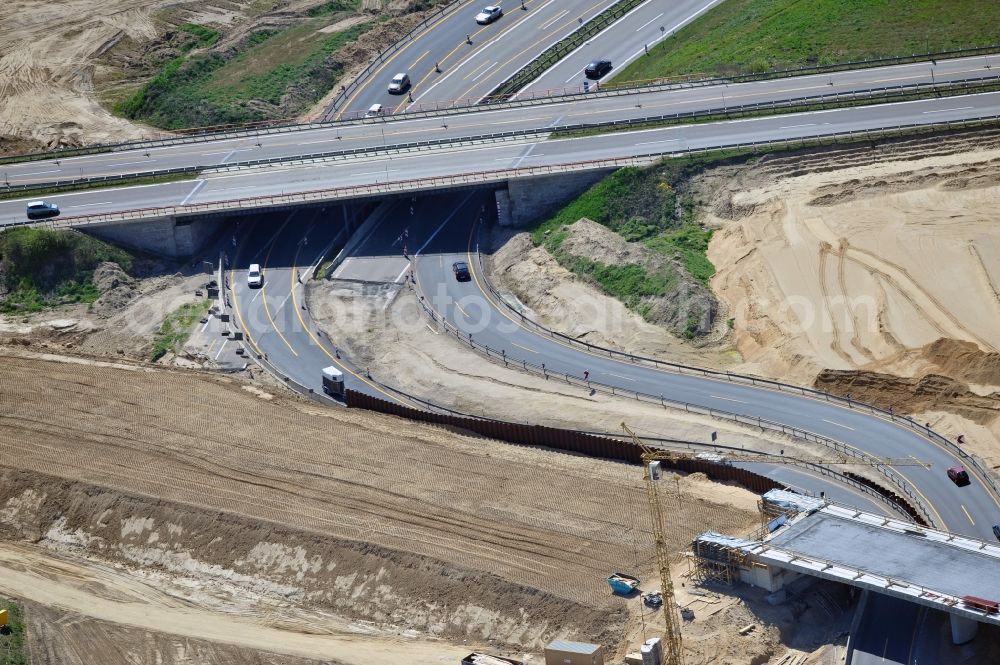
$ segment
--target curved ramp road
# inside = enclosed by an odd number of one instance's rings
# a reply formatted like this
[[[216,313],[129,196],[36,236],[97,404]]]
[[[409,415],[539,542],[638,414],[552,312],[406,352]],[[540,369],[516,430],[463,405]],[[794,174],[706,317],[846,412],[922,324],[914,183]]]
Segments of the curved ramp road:
[[[459,147],[440,147],[425,151],[354,157],[299,165],[284,165],[207,174],[199,180],[142,186],[73,192],[51,197],[64,211],[60,223],[70,223],[74,216],[223,201],[233,209],[251,207],[255,203],[243,199],[352,186],[367,186],[380,183],[407,182],[406,189],[421,190],[428,178],[528,167],[550,167],[596,160],[641,157],[650,163],[660,156],[688,150],[710,149],[731,144],[786,140],[863,131],[906,124],[930,124],[975,117],[1000,115],[1000,93],[987,93],[959,98],[934,99],[760,118],[554,140],[535,139]],[[25,221],[25,199],[0,201],[0,225]]]
[[[929,469],[919,466],[900,467],[894,470],[919,490],[938,528],[992,541],[991,525],[1000,520],[1000,497],[993,496],[973,472],[973,484],[961,488],[948,481],[944,470],[960,462],[947,450],[904,427],[872,415],[808,397],[703,377],[670,373],[650,367],[611,360],[536,334],[495,305],[484,293],[478,268],[472,256],[474,222],[479,214],[476,210],[456,217],[422,247],[414,268],[420,290],[435,310],[462,331],[494,349],[503,349],[510,361],[543,364],[554,373],[568,373],[580,377],[588,370],[591,380],[628,390],[635,390],[701,406],[774,421],[837,440],[875,456],[901,458],[912,456],[933,466]],[[450,272],[453,261],[468,261],[473,273],[473,281],[458,283]]]
[[[266,353],[268,362],[283,375],[317,392],[321,391],[320,369],[334,364],[344,370],[347,387],[397,402],[401,398],[365,377],[365,370],[347,364],[347,358],[337,358],[336,340],[331,340],[318,331],[307,310],[302,309],[302,287],[295,276],[314,266],[326,244],[343,231],[335,215],[325,212],[292,213],[271,223],[261,221],[237,229],[238,248],[230,275],[233,291],[233,316],[247,335],[248,344],[256,353]],[[399,239],[405,227],[414,251],[452,223],[461,224],[491,198],[485,192],[457,196],[421,197],[414,207],[414,215],[409,215],[407,199],[395,205],[338,271],[338,276],[375,282],[402,283],[411,263],[401,256]],[[799,467],[767,464],[743,465],[774,478],[790,487],[811,492],[825,492],[831,499],[877,513],[894,514],[884,503],[860,491]],[[264,284],[261,289],[250,289],[246,283],[246,266],[255,262],[262,265]],[[424,327],[427,322],[422,318],[415,324]],[[391,377],[376,377],[390,384]]]
[[[610,122],[676,113],[702,112],[707,110],[895,86],[932,83],[941,83],[971,78],[994,78],[1000,74],[1000,56],[995,56],[997,67],[991,66],[988,58],[972,58],[878,68],[738,84],[680,88],[606,96],[602,94],[534,104],[517,108],[469,109],[441,117],[416,117],[400,116],[382,121],[368,121],[306,128],[256,136],[217,138],[160,147],[138,148],[85,156],[0,165],[0,171],[10,184],[18,185],[127,174],[193,166],[208,168],[261,159],[291,159],[304,155],[360,149],[377,150],[387,146],[517,131],[544,130],[556,126]],[[971,109],[966,97],[952,97],[935,109]]]

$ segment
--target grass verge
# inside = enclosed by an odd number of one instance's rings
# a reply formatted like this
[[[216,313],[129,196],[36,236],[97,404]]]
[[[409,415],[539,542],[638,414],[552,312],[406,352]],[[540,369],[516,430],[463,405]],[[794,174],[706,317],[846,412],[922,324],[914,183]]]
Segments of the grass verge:
[[[0,629],[0,665],[27,665],[27,660],[24,645],[24,625],[20,607],[15,603],[11,601],[0,599],[0,610],[7,610],[8,621],[7,625]]]
[[[164,356],[168,351],[175,352],[186,342],[190,335],[195,322],[201,319],[208,310],[211,304],[209,300],[197,301],[199,302],[185,304],[167,316],[164,320],[154,339],[154,345],[150,355],[151,360],[155,362]]]
[[[904,3],[882,0],[727,0],[651,49],[648,56],[641,57],[615,75],[617,80],[646,80],[697,73],[712,76],[746,73],[950,50],[997,43],[1000,20],[1000,3],[977,0],[909,0]]]
[[[667,297],[692,290],[707,292],[707,282],[716,271],[706,254],[712,231],[702,228],[698,220],[698,208],[692,196],[677,191],[674,186],[705,165],[704,159],[668,160],[648,168],[623,168],[600,181],[576,199],[541,221],[531,230],[533,242],[546,248],[563,267],[596,283],[603,291],[619,300],[647,320],[653,320],[654,310],[650,298]],[[562,246],[570,234],[570,227],[582,218],[587,218],[609,228],[628,242],[641,242],[654,256],[659,255],[665,259],[639,263],[610,264],[566,251]],[[701,316],[695,311],[685,319],[680,321],[675,313],[668,315],[674,332],[689,339],[696,337]],[[655,316],[663,317],[662,308]]]
[[[0,312],[17,314],[37,312],[52,307],[65,304],[94,302],[101,295],[93,281],[93,271],[101,262],[115,262],[126,272],[132,269],[133,257],[126,251],[77,232],[20,227],[6,230],[0,233],[0,275],[6,294],[0,302]]]
[[[328,12],[353,8],[354,2],[333,2],[323,6],[326,10],[298,25],[279,30],[265,29],[252,33],[234,50],[226,53],[212,52],[178,56],[165,64],[154,78],[130,96],[115,105],[115,111],[121,115],[165,128],[173,129],[253,122],[292,116],[317,100],[331,88],[342,73],[342,66],[328,61],[329,56],[373,27],[376,22],[367,21],[338,32],[324,33],[319,30],[329,23]]]
[[[49,186],[13,191],[0,192],[0,200],[4,200],[24,198],[36,198],[43,195],[94,189],[102,189],[153,184],[158,184],[195,179],[199,177],[200,172],[194,172],[177,173],[140,177],[127,177],[110,181],[72,183],[58,186]]]

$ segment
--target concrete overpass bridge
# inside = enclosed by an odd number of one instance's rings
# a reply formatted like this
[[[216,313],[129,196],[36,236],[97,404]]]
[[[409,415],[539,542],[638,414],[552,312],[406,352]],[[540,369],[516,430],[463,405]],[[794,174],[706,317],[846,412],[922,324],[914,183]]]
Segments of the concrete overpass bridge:
[[[826,579],[945,612],[950,618],[953,643],[962,645],[975,637],[979,623],[1000,625],[1000,545],[830,503],[777,489],[764,495],[763,512],[775,516],[758,539],[734,538],[713,533],[701,534],[692,545],[701,576],[729,576],[779,594],[788,584],[804,575]]]

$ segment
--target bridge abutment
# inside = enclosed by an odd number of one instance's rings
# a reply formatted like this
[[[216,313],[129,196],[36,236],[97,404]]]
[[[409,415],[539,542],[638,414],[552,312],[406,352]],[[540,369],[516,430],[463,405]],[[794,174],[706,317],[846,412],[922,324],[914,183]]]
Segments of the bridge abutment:
[[[174,258],[187,258],[197,253],[224,221],[220,218],[192,217],[170,217],[152,220],[141,220],[112,224],[105,224],[79,229],[89,234],[119,245],[162,256]]]
[[[507,193],[497,195],[499,219],[501,226],[521,227],[527,224],[580,194],[613,171],[614,169],[606,170],[580,171],[512,180],[508,182]]]

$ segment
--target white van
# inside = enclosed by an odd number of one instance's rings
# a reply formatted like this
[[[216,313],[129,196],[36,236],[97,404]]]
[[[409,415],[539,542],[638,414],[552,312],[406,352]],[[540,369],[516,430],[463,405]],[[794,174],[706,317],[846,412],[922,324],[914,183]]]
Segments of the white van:
[[[249,287],[253,288],[262,287],[262,277],[260,265],[255,263],[249,266],[247,277],[247,282]]]

